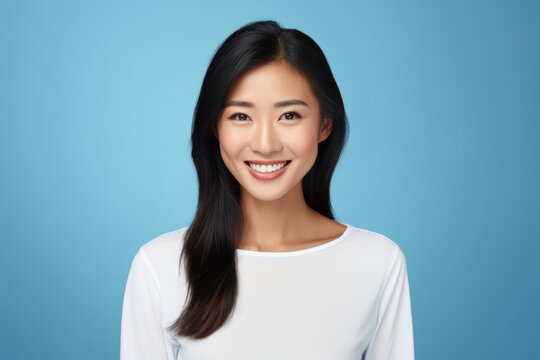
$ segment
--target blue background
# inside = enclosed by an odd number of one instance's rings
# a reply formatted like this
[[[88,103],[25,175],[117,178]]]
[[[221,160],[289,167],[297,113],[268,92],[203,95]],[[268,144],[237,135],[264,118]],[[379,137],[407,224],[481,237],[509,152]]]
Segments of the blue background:
[[[188,148],[192,114],[206,68],[215,50],[226,36],[249,21],[271,19],[309,34],[323,48],[342,93],[352,132],[332,182],[332,198],[337,220],[384,234],[400,245],[408,260],[417,359],[539,359],[539,178],[539,3],[522,1],[333,1],[329,2],[271,1],[186,2],[174,1],[2,1],[0,6],[1,230],[0,272],[2,277],[0,356],[7,359],[113,359],[119,356],[121,306],[129,267],[138,247],[160,234],[189,225],[195,211],[198,187]]]

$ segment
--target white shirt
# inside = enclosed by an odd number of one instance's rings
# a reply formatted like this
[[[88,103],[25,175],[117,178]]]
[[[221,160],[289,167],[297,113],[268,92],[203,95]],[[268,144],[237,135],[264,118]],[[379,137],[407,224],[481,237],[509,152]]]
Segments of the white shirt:
[[[164,329],[178,318],[185,300],[187,288],[183,263],[179,274],[179,258],[184,234],[187,227],[164,234],[142,245],[133,260],[125,288],[121,328],[121,360],[153,359],[210,360],[394,360],[414,360],[412,316],[406,262],[404,255],[399,246],[384,235],[344,224],[348,227],[340,237],[324,244],[303,250],[284,252],[261,252],[237,249],[239,292],[235,310],[229,322],[205,339],[196,340],[177,336]]]

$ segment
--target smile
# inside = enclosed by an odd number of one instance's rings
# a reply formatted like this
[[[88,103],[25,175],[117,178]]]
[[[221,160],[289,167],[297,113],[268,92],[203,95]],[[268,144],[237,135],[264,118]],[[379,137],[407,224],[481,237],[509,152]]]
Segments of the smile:
[[[279,162],[281,163],[268,164],[268,165],[252,163],[248,161],[245,162],[254,170],[261,173],[269,173],[274,172],[282,168],[290,163],[292,161],[288,160],[290,161]]]
[[[286,170],[291,162],[289,159],[288,161],[272,163],[270,164],[258,164],[245,161],[247,167],[252,176],[259,180],[267,181],[269,180],[273,180],[281,176]]]

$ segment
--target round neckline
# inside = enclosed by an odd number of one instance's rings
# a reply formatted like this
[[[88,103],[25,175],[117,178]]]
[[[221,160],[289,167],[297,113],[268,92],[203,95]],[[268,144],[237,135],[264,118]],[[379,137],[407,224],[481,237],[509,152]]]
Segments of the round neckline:
[[[327,248],[337,244],[343,240],[351,232],[352,226],[345,223],[341,223],[347,227],[344,232],[337,238],[323,244],[319,245],[309,248],[299,250],[282,252],[269,252],[259,251],[240,249],[235,249],[238,254],[250,256],[269,257],[285,257],[296,256],[315,252],[320,251]]]

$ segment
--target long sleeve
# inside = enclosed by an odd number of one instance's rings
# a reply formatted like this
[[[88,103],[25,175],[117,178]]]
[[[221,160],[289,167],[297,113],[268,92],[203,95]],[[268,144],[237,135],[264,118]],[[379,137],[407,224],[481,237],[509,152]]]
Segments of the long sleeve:
[[[145,252],[141,247],[132,262],[125,289],[122,312],[120,358],[122,360],[137,360],[150,359],[155,360],[176,359],[176,349],[164,338],[164,331],[161,324],[161,293],[159,280]]]
[[[367,349],[365,360],[414,360],[414,349],[412,315],[406,261],[405,257],[401,249],[397,248],[393,263],[387,274],[381,290],[377,316],[377,322],[375,330]]]

